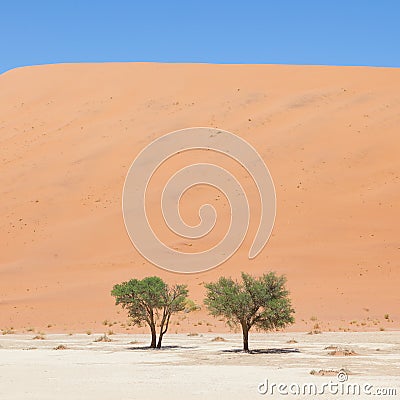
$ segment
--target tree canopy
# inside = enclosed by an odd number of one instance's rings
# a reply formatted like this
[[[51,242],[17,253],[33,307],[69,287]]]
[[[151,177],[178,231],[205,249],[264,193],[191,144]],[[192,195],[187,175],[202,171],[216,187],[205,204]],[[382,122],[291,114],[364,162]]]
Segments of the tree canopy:
[[[294,322],[293,313],[289,296],[289,292],[285,289],[286,278],[283,276],[277,276],[275,273],[271,272],[258,277],[254,277],[245,273],[241,274],[242,279],[241,283],[230,278],[220,277],[217,282],[204,284],[207,291],[204,302],[212,315],[224,317],[231,326],[241,325],[243,336],[243,347],[245,351],[249,351],[248,340],[248,334],[253,325],[257,328],[265,331],[282,328]]]
[[[135,325],[142,326],[143,323],[147,323],[150,329],[152,337],[150,347],[155,348],[161,348],[163,335],[167,332],[171,315],[174,313],[184,310],[187,299],[188,291],[186,285],[176,285],[170,286],[164,282],[161,278],[153,276],[154,277],[147,277],[141,280],[135,279],[115,285],[110,293],[115,297],[116,305],[120,305],[127,310],[130,317]],[[157,345],[156,330],[157,323],[159,326],[159,337]]]

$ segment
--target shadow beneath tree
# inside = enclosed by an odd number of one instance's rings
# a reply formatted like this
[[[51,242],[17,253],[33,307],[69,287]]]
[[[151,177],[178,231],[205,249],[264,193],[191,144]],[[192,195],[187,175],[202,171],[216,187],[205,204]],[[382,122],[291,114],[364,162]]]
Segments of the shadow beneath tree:
[[[168,346],[163,346],[160,348],[159,349],[150,347],[151,346],[140,346],[128,347],[127,350],[149,350],[153,351],[172,350],[191,349],[195,349],[199,347],[193,346],[175,346],[169,345],[171,346],[166,345]]]
[[[299,349],[291,348],[273,348],[271,349],[252,349],[247,352],[242,349],[237,349],[223,350],[220,352],[225,353],[235,353],[256,354],[279,354],[296,353],[300,353]]]

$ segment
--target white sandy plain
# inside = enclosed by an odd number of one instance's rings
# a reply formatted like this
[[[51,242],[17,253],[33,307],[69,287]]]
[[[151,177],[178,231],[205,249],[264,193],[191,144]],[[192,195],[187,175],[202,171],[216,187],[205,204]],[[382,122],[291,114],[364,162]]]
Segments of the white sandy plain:
[[[101,334],[76,334],[71,336],[63,334],[50,334],[43,340],[33,340],[34,334],[3,335],[0,339],[0,399],[14,400],[81,399],[221,399],[294,398],[396,398],[400,393],[400,332],[365,332],[361,333],[324,333],[316,336],[299,333],[251,334],[250,345],[252,349],[261,349],[269,351],[261,354],[248,354],[231,352],[241,348],[241,337],[237,334],[222,334],[226,342],[213,342],[214,334],[193,336],[170,334],[165,337],[165,348],[161,350],[146,350],[150,338],[146,335],[113,335],[111,343],[93,342]],[[290,394],[285,395],[279,393],[260,395],[257,386],[267,378],[270,383],[302,384],[315,383],[319,387],[330,381],[337,382],[337,377],[310,375],[311,370],[340,370],[342,367],[349,372],[348,383],[367,384],[373,385],[372,391],[378,388],[396,389],[398,395],[334,395],[330,394],[298,396]],[[326,347],[331,345],[354,350],[358,354],[354,356],[330,356]],[[66,345],[67,350],[53,350],[60,344]],[[297,343],[287,343],[291,339],[295,339]]]

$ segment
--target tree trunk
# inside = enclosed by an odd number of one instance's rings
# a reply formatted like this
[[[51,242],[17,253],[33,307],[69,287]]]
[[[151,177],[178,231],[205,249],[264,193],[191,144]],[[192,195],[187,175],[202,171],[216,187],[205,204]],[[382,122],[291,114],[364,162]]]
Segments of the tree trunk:
[[[246,323],[242,323],[243,342],[243,349],[245,352],[249,352],[249,347],[248,338],[249,330]]]
[[[160,349],[161,347],[163,335],[163,333],[160,333],[157,345],[157,349]]]
[[[151,341],[150,348],[156,348],[156,329],[154,324],[152,324],[150,325],[151,333]]]
[[[158,339],[157,349],[160,349],[162,344],[163,335],[167,332],[169,323],[170,315],[172,315],[165,310],[164,311],[163,318],[160,326],[159,341]]]

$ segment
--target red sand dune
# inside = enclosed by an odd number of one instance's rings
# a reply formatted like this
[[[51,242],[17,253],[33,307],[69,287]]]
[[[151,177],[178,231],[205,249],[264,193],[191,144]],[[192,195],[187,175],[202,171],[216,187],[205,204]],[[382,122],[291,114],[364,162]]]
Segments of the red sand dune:
[[[270,270],[286,274],[296,313],[296,325],[291,329],[307,329],[315,323],[309,317],[316,316],[323,330],[345,328],[360,329],[398,328],[400,316],[400,185],[400,70],[383,68],[252,65],[195,65],[124,63],[37,66],[15,69],[0,75],[0,328],[13,326],[17,330],[32,327],[56,331],[103,330],[102,320],[125,322],[127,315],[116,307],[110,293],[113,284],[135,277],[158,275],[170,282],[188,283],[191,297],[200,304],[204,291],[202,284],[223,275],[238,276],[241,271],[257,274]],[[211,126],[234,132],[252,144],[263,157],[273,177],[277,193],[277,218],[272,236],[261,254],[251,261],[246,258],[257,224],[257,204],[254,205],[250,230],[241,249],[223,265],[208,272],[191,275],[172,274],[151,265],[137,253],[126,234],[121,211],[121,197],[124,180],[132,160],[144,146],[165,133],[190,126]],[[216,231],[208,237],[193,243],[174,237],[159,223],[159,233],[174,248],[204,249],[217,241],[227,225],[226,201],[202,187],[188,191],[182,203],[182,213],[188,222],[196,223],[198,205],[210,200],[220,212]],[[171,328],[171,332],[225,330],[224,324],[207,315],[203,308]],[[158,207],[160,183],[172,175],[177,167],[205,155],[201,151],[190,157],[183,155],[171,161],[154,181],[151,219],[155,224],[161,217]],[[250,192],[254,190],[242,170],[231,164]],[[114,331],[124,330],[115,324]]]

